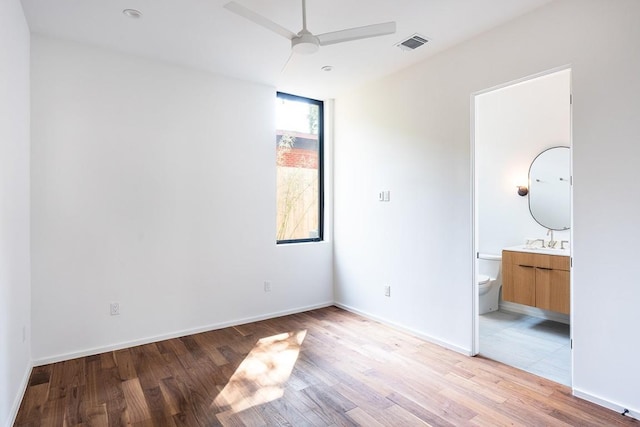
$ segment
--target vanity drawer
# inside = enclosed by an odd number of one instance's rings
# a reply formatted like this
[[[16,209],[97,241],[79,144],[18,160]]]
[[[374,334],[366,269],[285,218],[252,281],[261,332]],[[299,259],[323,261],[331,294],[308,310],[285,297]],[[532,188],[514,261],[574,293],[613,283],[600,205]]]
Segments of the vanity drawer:
[[[503,251],[503,265],[518,265],[528,267],[534,267],[546,269],[570,271],[570,260],[567,256],[539,254],[526,252],[508,251]]]

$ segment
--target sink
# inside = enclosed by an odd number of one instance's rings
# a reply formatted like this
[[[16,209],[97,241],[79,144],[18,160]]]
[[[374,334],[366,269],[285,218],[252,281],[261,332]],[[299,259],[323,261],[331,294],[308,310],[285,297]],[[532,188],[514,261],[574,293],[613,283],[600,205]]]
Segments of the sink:
[[[528,245],[524,244],[511,247],[503,248],[504,250],[520,252],[542,253],[544,254],[564,256],[570,256],[570,248],[560,249],[559,247],[555,248],[552,248]],[[535,242],[539,244],[541,242]]]

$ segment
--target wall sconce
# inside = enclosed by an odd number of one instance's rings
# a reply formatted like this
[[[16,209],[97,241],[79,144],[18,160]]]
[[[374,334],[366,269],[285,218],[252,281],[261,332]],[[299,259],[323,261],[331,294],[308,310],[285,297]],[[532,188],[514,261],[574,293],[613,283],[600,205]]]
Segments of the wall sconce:
[[[523,197],[527,195],[529,191],[527,187],[528,186],[517,186],[518,190],[517,193],[519,196],[523,196]]]

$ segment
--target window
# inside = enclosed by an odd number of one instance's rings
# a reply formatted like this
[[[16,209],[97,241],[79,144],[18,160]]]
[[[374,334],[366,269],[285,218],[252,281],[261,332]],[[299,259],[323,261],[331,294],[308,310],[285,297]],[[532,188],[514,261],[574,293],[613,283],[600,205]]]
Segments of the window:
[[[322,241],[323,235],[323,102],[315,100],[278,92],[276,112],[277,121],[276,130],[277,207],[276,224],[276,243],[286,243],[316,241]]]

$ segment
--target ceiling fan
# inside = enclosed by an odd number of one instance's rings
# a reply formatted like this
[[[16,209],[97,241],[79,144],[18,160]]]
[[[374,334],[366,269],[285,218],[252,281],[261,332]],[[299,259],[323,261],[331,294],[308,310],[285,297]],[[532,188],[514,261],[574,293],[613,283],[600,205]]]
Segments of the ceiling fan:
[[[389,22],[347,29],[315,35],[310,32],[307,28],[306,9],[306,0],[302,0],[302,28],[297,34],[285,28],[263,16],[245,7],[235,1],[232,1],[224,5],[225,8],[253,22],[290,40],[293,52],[305,54],[315,53],[322,46],[357,40],[374,37],[392,34],[396,31],[396,22]]]

